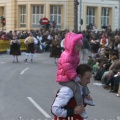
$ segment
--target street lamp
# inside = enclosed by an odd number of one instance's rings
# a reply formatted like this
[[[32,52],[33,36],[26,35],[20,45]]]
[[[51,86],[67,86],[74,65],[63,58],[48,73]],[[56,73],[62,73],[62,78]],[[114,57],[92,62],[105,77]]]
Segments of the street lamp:
[[[82,22],[82,0],[80,0],[80,6],[79,4],[80,9],[80,13],[79,22],[80,27],[79,29],[81,32],[81,25],[84,24],[80,22]]]
[[[74,32],[78,32],[78,7],[79,3],[78,0],[74,0]]]
[[[119,1],[119,30],[120,28],[120,0]]]

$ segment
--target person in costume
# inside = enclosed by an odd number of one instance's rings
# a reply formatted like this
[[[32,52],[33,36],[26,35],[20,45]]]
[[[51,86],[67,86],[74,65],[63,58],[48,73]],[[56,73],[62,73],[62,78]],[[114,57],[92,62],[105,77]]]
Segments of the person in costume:
[[[20,46],[20,41],[14,33],[13,36],[12,40],[10,40],[10,55],[13,55],[13,63],[18,62],[18,56],[21,55]]]
[[[35,45],[38,44],[38,40],[34,37],[33,38],[33,34],[31,32],[30,34],[25,40],[24,42],[27,46],[26,57],[27,58],[23,61],[26,62],[28,61],[28,57],[31,56],[31,63],[33,60],[33,55],[35,51]]]
[[[55,35],[54,41],[53,39],[52,42],[50,46],[51,46],[51,48],[50,57],[54,57],[55,61],[55,64],[57,64],[58,60],[59,56],[60,58],[61,53],[60,40],[58,39],[58,35]]]

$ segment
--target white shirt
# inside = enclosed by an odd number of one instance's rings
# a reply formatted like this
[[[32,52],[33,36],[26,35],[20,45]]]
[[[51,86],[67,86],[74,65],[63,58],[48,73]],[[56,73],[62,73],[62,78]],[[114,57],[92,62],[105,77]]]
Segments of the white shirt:
[[[57,97],[56,97],[52,106],[52,113],[57,116],[60,117],[66,117],[67,115],[67,111],[64,107],[68,104],[69,101],[73,96],[74,95],[73,92],[69,87],[63,86],[59,91],[57,94]],[[84,88],[80,85],[81,96],[83,94],[82,89]]]

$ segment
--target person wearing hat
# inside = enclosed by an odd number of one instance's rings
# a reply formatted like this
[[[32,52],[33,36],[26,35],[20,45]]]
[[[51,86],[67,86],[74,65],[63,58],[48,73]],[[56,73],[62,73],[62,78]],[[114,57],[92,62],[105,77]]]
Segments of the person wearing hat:
[[[34,38],[32,33],[31,32],[28,37],[25,39],[24,43],[27,45],[26,58],[24,61],[25,62],[27,62],[29,54],[30,56],[31,54],[31,63],[33,60],[33,56],[35,49],[34,45],[35,46],[37,43],[38,45],[38,41],[35,37]]]

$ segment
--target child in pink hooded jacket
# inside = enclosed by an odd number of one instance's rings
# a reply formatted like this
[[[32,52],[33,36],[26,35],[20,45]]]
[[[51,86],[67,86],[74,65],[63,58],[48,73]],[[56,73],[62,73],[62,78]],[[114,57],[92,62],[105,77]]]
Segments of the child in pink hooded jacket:
[[[81,105],[83,105],[83,97],[82,97],[80,89],[78,83],[76,82],[81,80],[80,79],[77,75],[77,72],[76,71],[80,61],[79,52],[81,47],[83,43],[82,42],[83,38],[82,34],[76,34],[72,32],[68,32],[70,33],[67,33],[65,38],[64,45],[64,49],[65,49],[58,61],[58,69],[57,73],[56,82],[59,82],[60,85],[69,87],[70,88],[73,90],[75,99],[78,106]],[[82,90],[84,96],[88,96],[90,92],[87,86]],[[85,111],[82,115],[81,113],[81,117],[86,118],[88,117],[87,113]],[[94,105],[91,97],[91,100],[90,100],[92,105]]]

